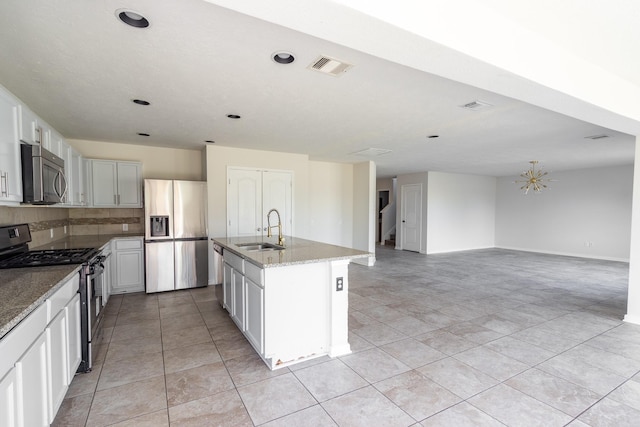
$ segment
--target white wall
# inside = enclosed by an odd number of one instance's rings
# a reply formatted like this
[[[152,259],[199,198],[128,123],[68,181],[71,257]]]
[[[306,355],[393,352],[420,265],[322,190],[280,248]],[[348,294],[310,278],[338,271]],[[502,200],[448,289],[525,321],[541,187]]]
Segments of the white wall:
[[[433,172],[428,173],[428,192],[427,213],[428,221],[426,234],[427,239],[426,254],[494,247],[495,224],[496,188],[496,178],[492,177]]]
[[[351,247],[353,243],[354,203],[353,185],[348,184],[353,182],[353,165],[327,162],[309,161],[309,228],[305,234],[307,239],[343,246]]]
[[[623,320],[640,325],[640,167],[635,170],[633,188],[632,218],[633,222],[630,235],[631,237],[629,281],[627,307],[627,312]],[[640,140],[637,135],[635,145],[635,165],[640,165]]]
[[[524,195],[514,183],[516,177],[498,178],[496,213],[496,247],[593,258],[629,261],[633,171],[633,166],[625,166],[550,173],[550,177],[557,181],[549,183],[549,189],[539,194]],[[585,242],[591,242],[593,246],[586,246]]]
[[[422,217],[420,247],[420,253],[426,253],[427,243],[427,226],[428,222],[427,213],[427,206],[428,172],[418,173],[413,174],[399,175],[396,180],[396,249],[403,249],[402,222],[402,186],[410,184],[422,184]]]
[[[143,162],[143,177],[147,179],[170,179],[193,180],[204,180],[206,176],[203,170],[202,161],[204,155],[202,150],[192,150],[124,144],[109,142],[78,140],[68,140],[67,142],[87,158],[110,159],[115,160],[138,161]]]
[[[369,252],[375,254],[375,227],[377,223],[376,202],[377,204],[376,191],[376,168],[375,163],[371,161],[359,163],[354,165],[353,174],[353,248]],[[371,266],[375,263],[375,257],[367,257],[369,258],[356,259],[352,261],[354,262]]]

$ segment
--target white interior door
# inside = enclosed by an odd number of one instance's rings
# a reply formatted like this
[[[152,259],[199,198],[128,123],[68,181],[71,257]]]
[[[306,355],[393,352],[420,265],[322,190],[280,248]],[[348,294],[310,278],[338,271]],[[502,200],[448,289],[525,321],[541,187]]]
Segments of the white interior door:
[[[263,228],[267,226],[267,213],[273,208],[277,209],[281,217],[283,235],[293,235],[292,224],[292,172],[268,171],[264,171],[262,176],[263,181],[262,198],[263,211],[262,216],[265,222]],[[277,216],[274,212],[271,217],[271,226],[277,226]],[[272,229],[273,235],[277,236],[277,228]],[[266,229],[264,234],[266,235]]]
[[[227,214],[227,237],[246,236],[262,236],[262,172],[257,170],[235,169],[229,168],[228,173]]]
[[[416,252],[420,252],[422,213],[422,184],[408,184],[401,187],[402,206],[401,207],[401,223],[402,249]]]

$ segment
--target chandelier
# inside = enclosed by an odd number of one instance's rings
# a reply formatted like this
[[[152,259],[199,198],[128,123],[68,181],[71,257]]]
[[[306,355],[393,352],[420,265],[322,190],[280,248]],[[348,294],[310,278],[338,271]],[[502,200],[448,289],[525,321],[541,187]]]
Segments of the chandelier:
[[[548,188],[546,183],[553,181],[545,177],[547,176],[548,172],[544,172],[541,168],[536,171],[536,166],[539,161],[533,160],[535,161],[530,161],[531,165],[530,169],[523,172],[519,175],[525,180],[518,180],[514,182],[518,184],[524,184],[519,188],[523,190],[525,195],[528,194],[529,190],[532,189],[537,193],[539,193],[544,189]]]

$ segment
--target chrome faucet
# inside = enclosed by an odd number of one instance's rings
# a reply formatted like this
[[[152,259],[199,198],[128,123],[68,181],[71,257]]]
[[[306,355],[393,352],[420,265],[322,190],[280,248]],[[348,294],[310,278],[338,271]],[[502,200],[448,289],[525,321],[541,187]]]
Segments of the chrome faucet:
[[[271,237],[272,236],[271,231],[271,229],[277,227],[278,229],[278,245],[283,246],[285,240],[282,233],[282,227],[281,218],[279,213],[277,209],[274,208],[269,211],[267,215],[267,220],[268,224],[267,231],[267,237]],[[277,226],[271,226],[270,223],[270,216],[273,211],[277,214],[278,222]]]

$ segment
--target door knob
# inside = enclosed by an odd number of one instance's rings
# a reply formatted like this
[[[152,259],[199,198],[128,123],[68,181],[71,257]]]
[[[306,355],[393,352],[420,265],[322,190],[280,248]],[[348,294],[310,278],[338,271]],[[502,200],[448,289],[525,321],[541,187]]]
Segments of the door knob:
[[[407,221],[403,220],[402,219],[402,223],[405,223]]]

